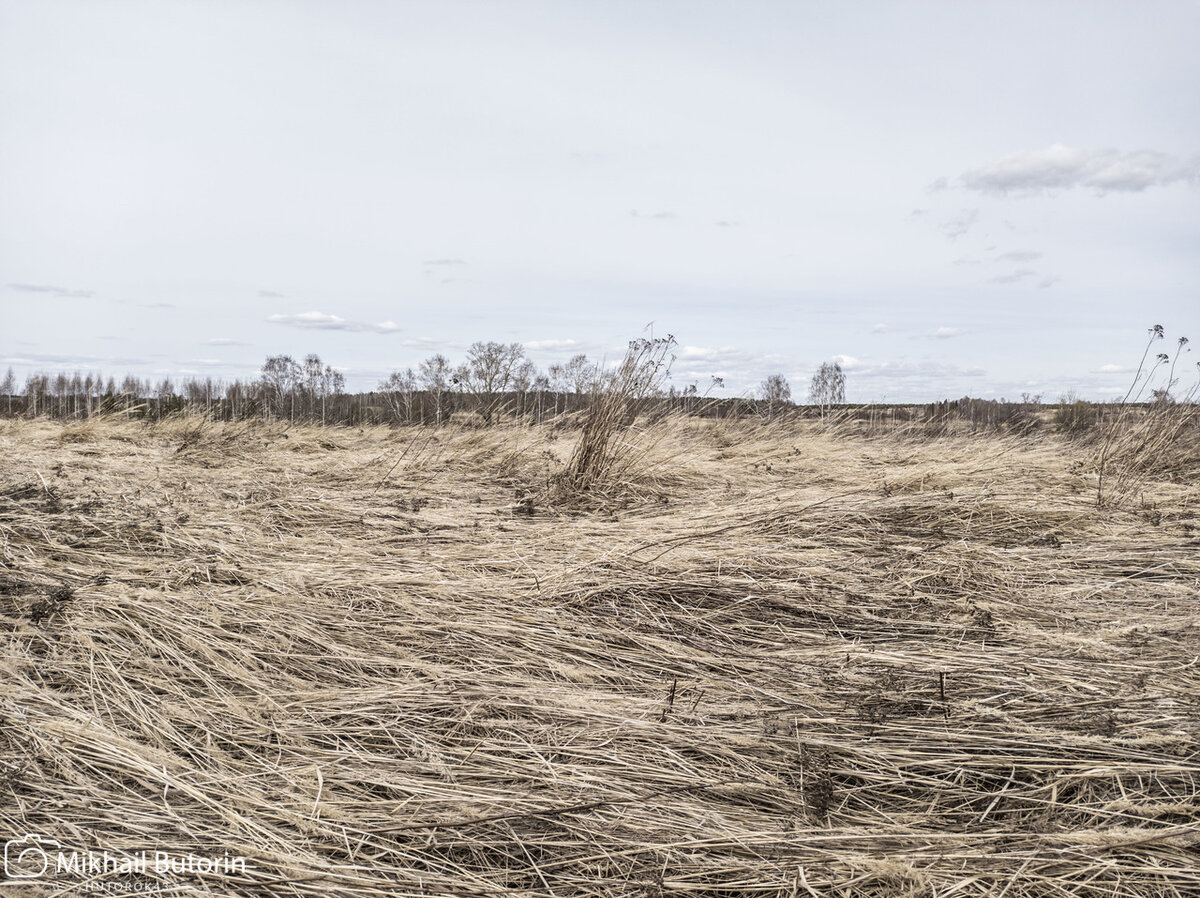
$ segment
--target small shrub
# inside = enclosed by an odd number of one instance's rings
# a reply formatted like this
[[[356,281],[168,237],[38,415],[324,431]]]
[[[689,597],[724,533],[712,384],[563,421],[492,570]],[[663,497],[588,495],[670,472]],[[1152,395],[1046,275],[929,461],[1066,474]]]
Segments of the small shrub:
[[[1100,406],[1079,398],[1073,393],[1066,393],[1061,399],[1055,411],[1054,420],[1055,426],[1060,432],[1071,435],[1081,435],[1090,432],[1100,423],[1102,410]]]

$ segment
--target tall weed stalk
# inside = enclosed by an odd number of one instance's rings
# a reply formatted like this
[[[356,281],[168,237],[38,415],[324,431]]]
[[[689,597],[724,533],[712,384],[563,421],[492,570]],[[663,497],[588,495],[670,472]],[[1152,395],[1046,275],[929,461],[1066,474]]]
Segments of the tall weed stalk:
[[[1134,378],[1114,414],[1105,422],[1098,462],[1097,506],[1115,502],[1134,491],[1145,477],[1156,474],[1172,473],[1174,468],[1196,461],[1195,431],[1200,423],[1200,409],[1197,405],[1200,382],[1178,396],[1178,380],[1176,373],[1181,356],[1188,351],[1188,337],[1179,337],[1174,355],[1158,352],[1151,361],[1150,355],[1153,345],[1165,337],[1163,325],[1156,325],[1148,330],[1149,338]],[[1157,372],[1166,368],[1166,380],[1155,388],[1154,381]],[[1143,397],[1150,397],[1144,405]]]

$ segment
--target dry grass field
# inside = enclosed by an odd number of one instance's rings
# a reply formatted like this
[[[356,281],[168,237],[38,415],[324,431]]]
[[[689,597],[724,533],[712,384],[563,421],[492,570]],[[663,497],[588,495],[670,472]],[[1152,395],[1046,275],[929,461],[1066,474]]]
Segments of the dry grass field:
[[[319,429],[260,425],[3,422],[0,431],[0,833],[54,838],[66,849],[245,857],[245,869],[74,873],[0,883],[0,896],[157,889],[164,895],[365,896],[1200,896],[1200,487],[1195,457],[1170,477],[1146,477],[1120,502],[1097,508],[1094,448],[1053,436],[868,437],[817,425],[671,420],[657,424],[635,470],[590,503],[564,501],[548,488],[579,436],[578,428]]]

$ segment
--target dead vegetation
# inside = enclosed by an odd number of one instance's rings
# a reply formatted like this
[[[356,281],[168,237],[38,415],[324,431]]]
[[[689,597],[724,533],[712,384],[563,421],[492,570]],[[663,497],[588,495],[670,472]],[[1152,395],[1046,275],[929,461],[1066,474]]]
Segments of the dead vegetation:
[[[1200,893],[1200,549],[1194,479],[1144,477],[1139,501],[1098,506],[1087,449],[1053,436],[860,439],[848,431],[796,424],[667,421],[606,502],[556,504],[544,498],[578,451],[571,429],[405,430],[90,421],[82,427],[14,421],[0,427],[0,831],[41,834],[78,849],[245,855],[245,875],[149,874],[168,894],[343,895],[1186,896]],[[32,883],[28,895],[75,894],[78,878]]]
[[[583,414],[579,437],[564,470],[555,477],[545,499],[557,505],[592,505],[639,492],[630,488],[634,479],[644,479],[653,439],[661,430],[645,420],[649,402],[660,393],[669,371],[675,339],[668,337],[632,341],[622,362],[613,372],[597,380]]]

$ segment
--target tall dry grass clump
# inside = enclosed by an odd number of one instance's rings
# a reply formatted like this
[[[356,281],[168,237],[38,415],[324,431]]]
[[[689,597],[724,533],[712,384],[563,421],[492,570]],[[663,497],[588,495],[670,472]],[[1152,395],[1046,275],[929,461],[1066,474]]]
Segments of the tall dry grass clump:
[[[1138,491],[1146,477],[1186,475],[1200,467],[1198,431],[1200,427],[1200,408],[1197,404],[1200,382],[1181,392],[1179,388],[1178,365],[1189,344],[1188,337],[1178,337],[1174,354],[1158,353],[1150,360],[1153,345],[1165,337],[1163,325],[1155,325],[1148,329],[1148,340],[1133,380],[1114,414],[1105,421],[1097,462],[1098,476],[1096,500],[1098,505],[1116,503]]]
[[[634,427],[638,416],[646,411],[649,400],[659,393],[669,373],[676,341],[672,335],[664,338],[639,339],[632,341],[622,362],[616,370],[598,379],[584,415],[581,437],[565,469],[558,478],[556,499],[567,500],[591,496],[605,491],[629,476],[645,449]]]

